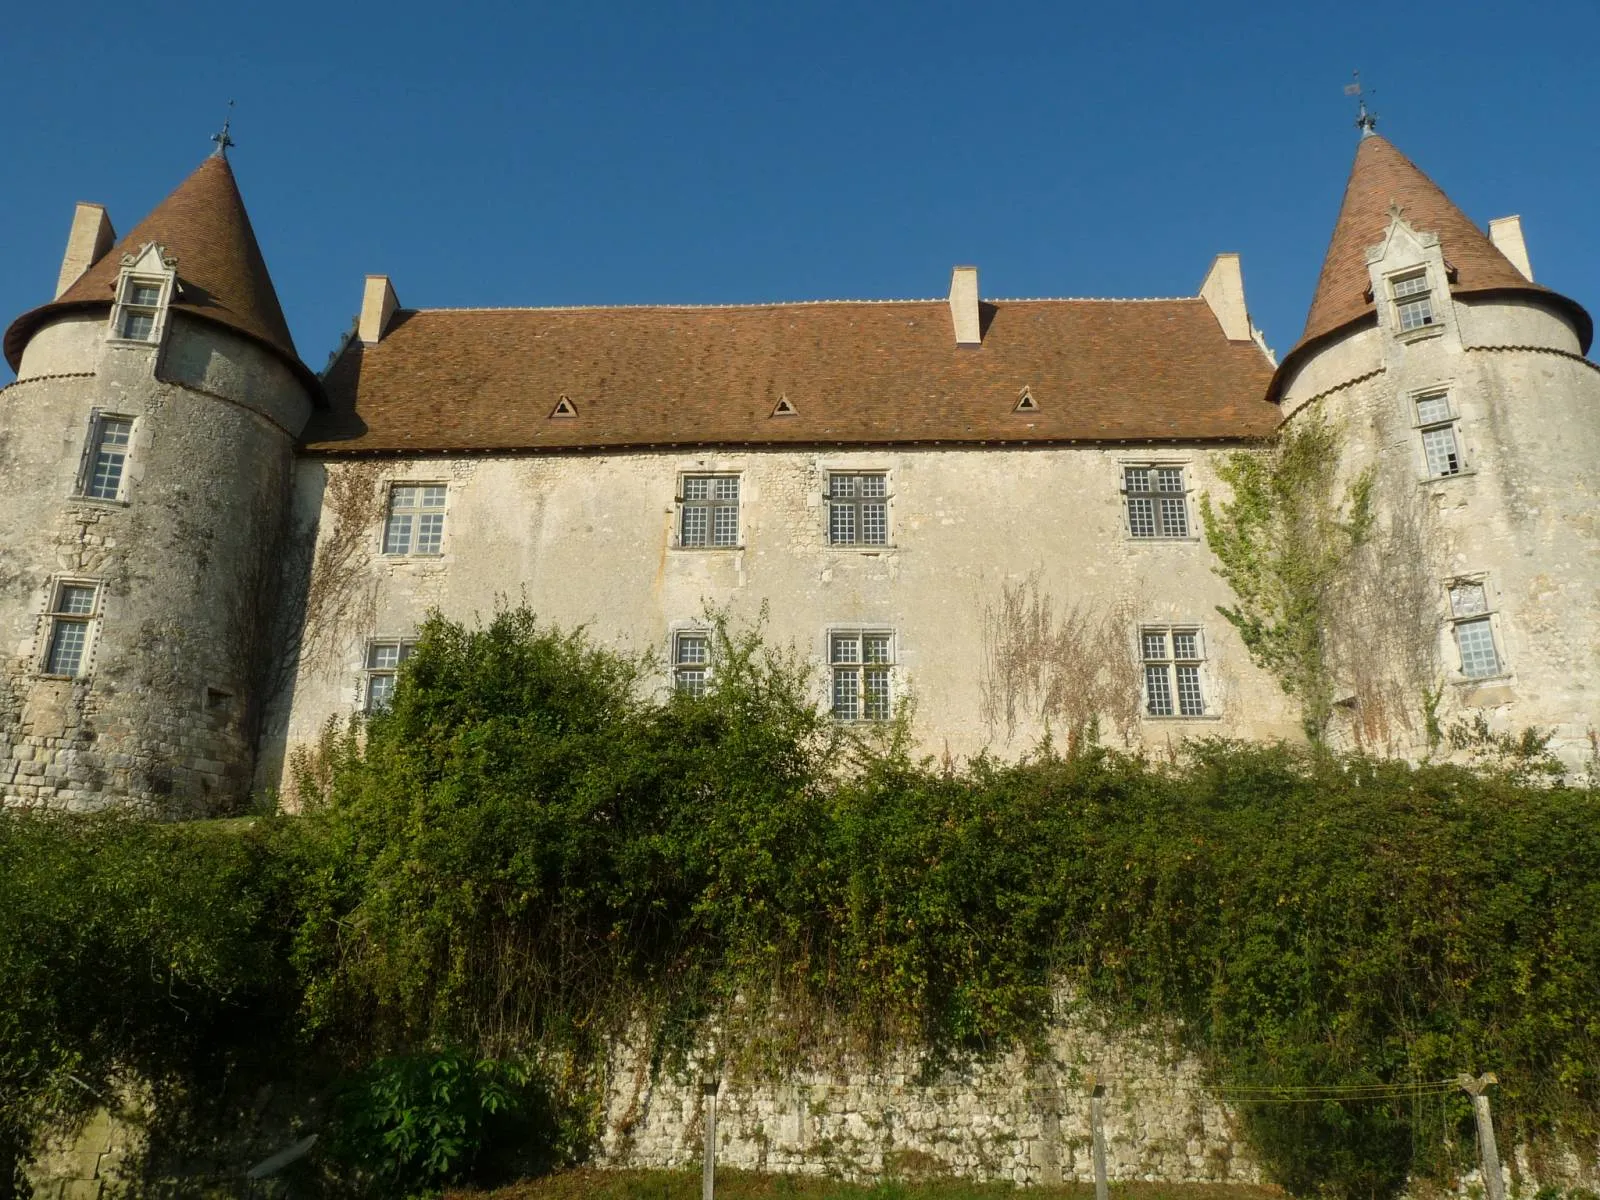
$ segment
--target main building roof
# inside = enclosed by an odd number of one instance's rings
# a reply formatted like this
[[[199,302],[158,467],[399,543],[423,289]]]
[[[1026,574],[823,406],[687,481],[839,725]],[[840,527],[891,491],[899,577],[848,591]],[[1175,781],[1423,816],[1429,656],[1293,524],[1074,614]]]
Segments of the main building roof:
[[[1263,399],[1272,367],[1254,342],[1229,342],[1205,300],[1025,300],[984,303],[982,347],[957,347],[946,301],[824,302],[705,308],[667,307],[504,310],[401,310],[377,344],[351,343],[324,378],[331,410],[314,418],[304,441],[314,452],[483,451],[757,444],[1013,443],[1254,438],[1271,433],[1278,410]],[[1015,411],[1024,387],[1032,398],[1033,411]],[[576,415],[554,415],[563,395]],[[774,415],[783,398],[794,415]]]

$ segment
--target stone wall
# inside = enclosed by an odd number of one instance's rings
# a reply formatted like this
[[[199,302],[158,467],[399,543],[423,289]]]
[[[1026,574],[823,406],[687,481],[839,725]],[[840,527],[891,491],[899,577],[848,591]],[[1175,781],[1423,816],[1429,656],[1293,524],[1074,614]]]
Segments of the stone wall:
[[[1029,1184],[1091,1181],[1090,1077],[1105,1087],[1104,1129],[1109,1179],[1170,1182],[1260,1182],[1260,1171],[1238,1139],[1231,1115],[1204,1087],[1200,1064],[1151,1038],[1108,1033],[1086,1014],[1059,1017],[1049,1032],[1045,1053],[1031,1057],[1022,1051],[944,1071],[929,1081],[915,1056],[902,1055],[878,1067],[844,1063],[836,1069],[803,1071],[780,1080],[724,1079],[715,1102],[719,1165],[760,1171],[835,1175],[850,1179],[954,1176]],[[693,1070],[651,1078],[647,1056],[636,1045],[615,1055],[606,1090],[602,1161],[611,1166],[690,1167],[702,1162],[706,1096]]]

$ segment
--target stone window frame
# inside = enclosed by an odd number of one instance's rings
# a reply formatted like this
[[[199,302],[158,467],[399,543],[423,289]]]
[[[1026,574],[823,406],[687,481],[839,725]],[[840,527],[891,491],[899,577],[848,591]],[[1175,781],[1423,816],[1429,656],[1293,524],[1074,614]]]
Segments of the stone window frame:
[[[714,631],[706,625],[690,623],[674,627],[669,634],[669,664],[671,688],[674,693],[684,693],[697,698],[703,696],[712,674],[711,656]],[[699,656],[695,657],[690,645],[700,643]]]
[[[1199,538],[1191,510],[1190,495],[1194,491],[1191,460],[1172,457],[1124,457],[1116,459],[1119,476],[1118,491],[1121,499],[1123,537],[1126,541],[1142,543],[1195,543]],[[1177,470],[1181,488],[1176,491],[1157,487],[1143,491],[1130,489],[1130,473],[1142,470],[1152,472]],[[1183,530],[1179,533],[1166,533],[1165,505],[1156,502],[1177,499],[1182,514]],[[1136,518],[1135,501],[1149,501],[1151,533],[1138,532],[1143,522]]]
[[[1412,390],[1406,397],[1411,425],[1416,432],[1422,465],[1422,483],[1428,484],[1475,473],[1467,457],[1461,429],[1461,415],[1454,399],[1454,390],[1448,383]],[[1456,462],[1455,470],[1435,473],[1430,457],[1429,435],[1443,432],[1449,435]],[[1425,414],[1423,406],[1430,402],[1443,400],[1444,413]]]
[[[897,631],[891,625],[877,624],[832,624],[824,630],[823,659],[827,667],[827,703],[830,716],[838,723],[848,725],[879,725],[893,719],[898,705],[900,656]],[[883,681],[880,712],[868,712],[868,679],[880,676]],[[840,710],[840,682],[847,677],[853,679],[853,715],[841,715]],[[868,659],[867,641],[869,637],[886,648],[887,657]],[[854,638],[856,642],[855,658],[840,657],[839,642]]]
[[[415,650],[417,638],[412,636],[374,636],[365,641],[363,648],[359,703],[362,713],[368,716],[388,708],[399,669]],[[375,702],[376,680],[388,680],[382,703]],[[378,662],[379,652],[393,648],[396,652],[395,662]]]
[[[451,486],[448,480],[433,478],[412,479],[398,478],[386,482],[381,522],[379,529],[379,554],[385,559],[393,561],[410,559],[437,560],[445,555],[445,539],[449,524]],[[443,490],[443,503],[436,508],[419,503],[397,513],[395,509],[395,491],[400,488],[416,488],[419,494],[419,501],[424,489],[438,488]],[[435,515],[439,517],[438,548],[433,550],[420,550],[416,548],[421,538],[419,519]],[[404,549],[391,549],[391,531],[397,516],[411,517],[411,522]]]
[[[1444,333],[1447,318],[1445,308],[1440,302],[1449,300],[1448,285],[1441,287],[1441,274],[1430,261],[1415,262],[1384,272],[1382,276],[1382,296],[1387,323],[1392,335],[1401,342],[1420,341]],[[1429,320],[1404,329],[1405,310],[1418,303],[1427,303]],[[1415,280],[1421,280],[1424,286],[1421,290],[1409,290],[1404,294],[1396,294],[1398,290]]]
[[[81,679],[88,676],[94,659],[103,612],[104,584],[100,579],[75,574],[51,577],[45,599],[45,611],[41,614],[35,663],[36,674],[41,678],[62,679]],[[74,670],[67,672],[50,670],[60,634],[67,625],[82,627],[83,636]],[[67,606],[67,589],[88,589],[91,593],[88,609]]]
[[[109,324],[108,342],[121,345],[144,347],[159,345],[164,337],[175,280],[175,272],[169,269],[160,272],[143,269],[135,262],[122,267],[118,279]],[[132,316],[148,316],[152,325],[146,336],[138,337],[128,336],[124,331],[126,320]],[[158,291],[154,303],[132,297],[133,288],[154,286]]]
[[[1453,576],[1444,582],[1444,598],[1445,624],[1453,656],[1448,660],[1453,684],[1473,686],[1489,681],[1508,678],[1512,673],[1508,667],[1500,628],[1500,614],[1487,572],[1476,572]],[[1477,674],[1469,674],[1466,668],[1466,651],[1462,644],[1463,629],[1483,629],[1488,637],[1490,650],[1494,659],[1494,669]],[[1458,602],[1457,592],[1475,588],[1481,599],[1481,609]]]
[[[895,538],[895,492],[892,469],[886,466],[864,466],[823,463],[820,468],[822,477],[821,502],[823,544],[829,549],[847,553],[876,554],[897,549]],[[859,533],[863,501],[883,504],[884,540],[880,542],[865,542],[858,540],[847,542],[834,540],[834,509],[836,501],[842,501],[855,510],[854,527]],[[883,495],[870,497],[852,496],[847,500],[834,494],[836,477],[843,479],[879,478],[883,479]]]
[[[97,407],[90,410],[78,470],[74,480],[72,499],[94,503],[127,506],[134,445],[139,432],[139,418],[133,414],[107,411]],[[104,447],[107,422],[125,422],[127,426],[126,441],[121,448],[121,459],[115,495],[95,495],[92,490],[99,473],[100,457]]]
[[[1220,716],[1214,697],[1208,670],[1209,657],[1204,625],[1197,621],[1140,622],[1135,629],[1135,654],[1140,670],[1140,717],[1145,721],[1190,721],[1214,719]],[[1185,711],[1185,685],[1187,681],[1198,694],[1199,707]],[[1152,654],[1147,638],[1160,636],[1163,642],[1160,654]],[[1192,654],[1179,654],[1180,637],[1192,638]],[[1162,683],[1160,697],[1152,683],[1158,672]],[[1169,711],[1156,711],[1163,706]]]
[[[746,490],[743,469],[694,468],[681,470],[676,474],[675,497],[675,516],[672,538],[673,549],[698,553],[735,551],[745,549],[745,510]],[[735,531],[733,541],[717,543],[717,510],[734,510]],[[686,522],[691,511],[706,512],[704,542],[685,540]],[[719,481],[733,480],[736,494],[731,500],[718,496]],[[694,486],[701,480],[709,480],[706,497],[690,494],[699,490]]]

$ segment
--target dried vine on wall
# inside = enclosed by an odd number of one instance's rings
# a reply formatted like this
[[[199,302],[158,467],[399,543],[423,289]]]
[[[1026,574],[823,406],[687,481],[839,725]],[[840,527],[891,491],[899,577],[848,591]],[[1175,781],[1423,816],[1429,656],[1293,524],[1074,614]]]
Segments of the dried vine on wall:
[[[1133,619],[1132,604],[1125,600],[1098,611],[1077,602],[1059,613],[1054,598],[1042,588],[1038,571],[1015,583],[1003,583],[997,601],[985,607],[982,630],[984,659],[980,681],[982,715],[992,731],[1004,723],[1007,738],[1013,736],[1020,720],[1034,720],[1065,732],[1069,751],[1095,739],[1102,719],[1107,720],[1125,744],[1130,744],[1138,721],[1139,676],[1128,638]]]
[[[1438,587],[1428,569],[1428,515],[1410,480],[1402,480],[1397,487],[1385,489],[1384,514],[1357,548],[1337,584],[1326,616],[1329,671],[1343,689],[1332,726],[1355,748],[1366,752],[1392,754],[1438,738],[1429,728],[1430,703],[1438,685]]]
[[[300,648],[303,662],[326,672],[334,665],[335,655],[351,630],[370,628],[376,616],[377,582],[370,572],[372,538],[383,508],[380,467],[369,463],[329,465],[323,504],[323,526],[305,590],[305,605]]]

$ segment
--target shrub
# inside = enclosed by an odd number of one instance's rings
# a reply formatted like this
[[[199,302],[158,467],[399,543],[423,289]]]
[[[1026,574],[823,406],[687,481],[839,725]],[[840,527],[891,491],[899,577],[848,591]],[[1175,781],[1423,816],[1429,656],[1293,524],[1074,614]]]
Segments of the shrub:
[[[340,1094],[337,1152],[382,1195],[431,1197],[444,1185],[474,1177],[490,1184],[509,1172],[543,1173],[559,1158],[562,1138],[547,1091],[535,1070],[525,1064],[473,1058],[456,1049],[380,1060],[349,1080]]]
[[[1528,786],[1520,768],[1463,770],[1208,741],[1171,766],[1093,748],[945,771],[909,759],[903,728],[870,745],[846,738],[819,712],[805,667],[750,635],[719,631],[707,696],[646,696],[644,666],[509,610],[478,630],[431,619],[384,715],[331,737],[302,775],[307,814],[225,832],[101,820],[10,819],[0,824],[0,994],[25,998],[0,1013],[0,1111],[14,1146],[84,1098],[71,1076],[98,1087],[124,1067],[149,1078],[198,1079],[203,1060],[241,1062],[265,1030],[295,1019],[299,1056],[354,1075],[346,1142],[373,1180],[438,1181],[491,1168],[495,1126],[521,1091],[495,1062],[562,1062],[559,1096],[580,1096],[610,1037],[641,1016],[655,1021],[661,1056],[684,1052],[708,1023],[772,1063],[847,1044],[869,1051],[913,1043],[938,1056],[984,1053],[1040,1035],[1062,980],[1123,1028],[1169,1027],[1236,1099],[1248,1141],[1276,1179],[1296,1192],[1367,1198],[1393,1193],[1408,1176],[1449,1177],[1472,1136],[1466,1098],[1431,1083],[1492,1068],[1502,1080],[1495,1107],[1508,1142],[1592,1141],[1600,1109],[1600,809],[1591,790]],[[551,1155],[567,1156],[583,1122],[545,1116]],[[1317,1099],[1359,1085],[1361,1101]]]

